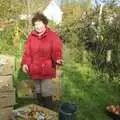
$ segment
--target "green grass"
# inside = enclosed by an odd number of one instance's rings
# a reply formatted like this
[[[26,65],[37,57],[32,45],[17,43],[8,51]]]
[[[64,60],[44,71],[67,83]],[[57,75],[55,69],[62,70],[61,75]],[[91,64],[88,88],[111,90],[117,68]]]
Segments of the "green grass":
[[[64,76],[62,79],[63,91],[62,98],[60,102],[61,103],[65,102],[69,102],[76,103],[78,107],[78,109],[76,113],[76,117],[75,120],[112,120],[106,114],[105,107],[109,104],[119,104],[119,88],[117,87],[109,81],[109,75],[104,73],[102,73],[99,71],[94,70],[91,66],[87,65],[84,65],[76,64],[72,62],[73,63],[65,64],[64,71]],[[17,108],[28,104],[35,103],[36,103],[36,100],[33,98],[19,98],[17,101],[18,103],[16,107]]]
[[[109,81],[109,77],[107,74],[99,72],[100,71],[95,71],[91,66],[87,65],[83,65],[71,63],[72,64],[66,64],[64,68],[64,76],[62,80],[63,86],[63,94],[61,103],[62,102],[72,102],[77,104],[79,108],[76,114],[76,120],[111,120],[111,118],[110,118],[106,115],[105,110],[106,105],[111,104],[115,104],[119,103],[119,89]]]

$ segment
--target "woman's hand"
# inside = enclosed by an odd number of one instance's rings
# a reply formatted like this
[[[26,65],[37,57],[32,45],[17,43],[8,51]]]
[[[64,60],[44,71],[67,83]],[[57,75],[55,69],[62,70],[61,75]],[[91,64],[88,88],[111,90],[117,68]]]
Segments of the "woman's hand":
[[[64,61],[61,59],[60,59],[55,62],[59,65],[62,65]]]
[[[22,67],[22,69],[24,73],[28,73],[28,65],[26,64],[25,63]]]

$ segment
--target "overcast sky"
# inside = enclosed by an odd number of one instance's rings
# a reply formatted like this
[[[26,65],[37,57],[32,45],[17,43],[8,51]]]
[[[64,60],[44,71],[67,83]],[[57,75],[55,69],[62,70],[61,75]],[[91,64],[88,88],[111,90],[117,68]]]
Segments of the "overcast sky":
[[[99,4],[104,1],[112,1],[110,0],[90,0],[92,1],[92,5]],[[55,0],[57,4],[58,2],[59,6],[61,2],[64,1],[65,3],[65,0]],[[116,0],[118,5],[120,5],[120,0]],[[68,1],[72,1],[72,0],[66,0]],[[74,0],[73,1],[77,1],[78,0]],[[84,1],[86,0],[82,0]]]

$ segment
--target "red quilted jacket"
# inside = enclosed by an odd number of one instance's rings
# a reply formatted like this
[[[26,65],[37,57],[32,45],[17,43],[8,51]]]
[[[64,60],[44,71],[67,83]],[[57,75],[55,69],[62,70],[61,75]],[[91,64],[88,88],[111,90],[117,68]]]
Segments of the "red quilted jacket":
[[[34,81],[35,80],[41,80],[54,78],[56,75],[56,61],[60,59],[63,59],[62,54],[62,43],[58,35],[54,32],[48,28],[47,28],[46,32],[41,36],[38,36],[38,33],[34,31],[28,36],[28,38],[25,43],[25,51],[24,51],[21,63],[23,66],[23,64],[27,64],[29,69],[28,73]]]

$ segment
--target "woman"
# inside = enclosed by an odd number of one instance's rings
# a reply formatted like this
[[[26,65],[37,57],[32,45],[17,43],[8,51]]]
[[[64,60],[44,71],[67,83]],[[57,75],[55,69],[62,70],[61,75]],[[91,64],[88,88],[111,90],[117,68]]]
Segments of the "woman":
[[[62,43],[59,37],[56,32],[52,31],[51,29],[47,27],[48,21],[48,20],[44,15],[40,13],[37,13],[33,16],[32,21],[32,25],[34,26],[34,30],[32,31],[28,37],[28,38],[25,43],[25,51],[24,51],[21,64],[22,64],[22,68],[25,73],[31,76],[32,80],[36,81],[35,82],[35,88],[37,99],[39,102],[40,105],[42,100],[44,103],[43,105],[46,107],[51,108],[52,102],[52,83],[51,79],[56,77],[56,67],[57,67],[61,66],[63,62],[62,51]]]

